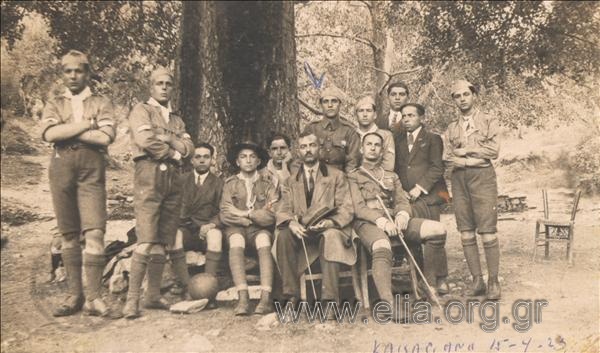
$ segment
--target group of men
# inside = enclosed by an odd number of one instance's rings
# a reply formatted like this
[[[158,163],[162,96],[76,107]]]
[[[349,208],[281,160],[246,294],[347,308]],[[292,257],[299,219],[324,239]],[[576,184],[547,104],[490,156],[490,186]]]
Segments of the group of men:
[[[450,93],[462,115],[445,132],[446,154],[441,137],[427,130],[423,124],[425,107],[409,101],[409,89],[404,83],[392,83],[387,90],[391,110],[386,129],[375,125],[377,107],[372,96],[360,97],[354,106],[358,127],[339,116],[343,95],[334,87],[322,90],[319,101],[324,117],[308,125],[294,143],[284,134],[274,134],[264,148],[253,142],[238,143],[228,153],[229,162],[238,172],[224,180],[210,171],[216,149],[208,143],[193,144],[182,120],[171,108],[175,77],[163,67],[151,73],[150,98],[132,108],[128,118],[135,166],[134,181],[134,205],[138,240],[132,256],[127,299],[121,313],[110,308],[101,297],[102,270],[105,264],[106,197],[103,153],[115,137],[112,102],[92,93],[88,85],[92,71],[86,55],[72,50],[61,59],[65,93],[49,101],[44,110],[42,139],[55,145],[49,175],[54,207],[63,245],[63,260],[67,275],[68,297],[53,313],[57,316],[71,315],[83,309],[85,313],[99,316],[137,318],[142,305],[145,309],[168,309],[170,304],[160,293],[164,265],[169,260],[178,280],[179,293],[186,299],[189,279],[184,250],[206,250],[205,272],[216,276],[224,247],[228,248],[229,267],[239,298],[233,313],[244,316],[251,313],[245,262],[246,246],[254,248],[259,262],[261,297],[253,312],[260,315],[272,311],[274,278],[279,274],[283,301],[299,302],[299,276],[318,259],[322,275],[320,301],[339,302],[339,267],[355,265],[358,246],[364,246],[371,257],[373,277],[380,299],[393,305],[391,270],[398,236],[409,244],[427,280],[439,294],[447,294],[446,229],[440,221],[441,208],[449,197],[444,178],[445,162],[452,167],[453,206],[465,256],[474,281],[469,296],[486,295],[491,301],[501,298],[498,280],[499,250],[496,234],[496,180],[491,160],[498,156],[498,121],[477,109],[478,90],[467,81],[457,81]],[[476,233],[482,236],[489,276],[487,285],[483,282]],[[183,161],[190,159],[194,170],[182,174]],[[139,303],[143,278],[148,277],[143,303]],[[86,275],[85,289],[82,283],[82,268]],[[81,238],[86,240],[82,257]],[[217,307],[212,298],[208,308]]]

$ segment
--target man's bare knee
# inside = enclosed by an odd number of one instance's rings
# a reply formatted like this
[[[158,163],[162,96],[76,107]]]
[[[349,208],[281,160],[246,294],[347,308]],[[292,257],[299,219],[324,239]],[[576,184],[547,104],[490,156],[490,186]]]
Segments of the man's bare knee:
[[[66,233],[62,234],[62,238],[61,245],[63,249],[70,248],[74,248],[78,246],[80,241],[79,237],[79,233],[72,232],[74,233]]]
[[[264,232],[260,232],[256,237],[255,241],[256,249],[259,249],[265,247],[270,247],[271,245],[270,237],[268,233]]]
[[[89,254],[95,254],[100,255],[104,254],[104,232],[100,229],[91,229],[84,232],[85,240],[85,252]]]
[[[238,233],[234,233],[236,234],[232,234],[229,238],[229,244],[230,248],[238,247],[243,248],[245,248],[245,241],[244,237],[240,234]]]
[[[483,233],[482,235],[481,233],[482,241],[487,243],[492,241],[497,240],[497,234],[495,233]]]
[[[216,229],[212,229],[208,231],[206,236],[207,248],[208,251],[219,252],[223,251],[222,250],[222,233],[220,230]]]
[[[444,226],[441,222],[430,220],[425,220],[421,225],[420,229],[421,239],[438,238],[445,238],[446,234],[446,230]]]
[[[183,248],[183,233],[179,230],[177,230],[175,237],[174,243],[172,245],[168,245],[167,248],[169,250],[178,250]]]
[[[475,231],[462,231],[461,234],[461,239],[462,241],[466,241],[474,239],[476,236],[476,235]]]
[[[163,244],[156,243],[151,245],[149,253],[151,254],[160,255],[164,255],[166,254],[165,247]]]
[[[377,250],[378,249],[387,249],[391,251],[391,244],[389,240],[387,239],[382,239],[375,241],[372,245],[372,250],[373,252]]]

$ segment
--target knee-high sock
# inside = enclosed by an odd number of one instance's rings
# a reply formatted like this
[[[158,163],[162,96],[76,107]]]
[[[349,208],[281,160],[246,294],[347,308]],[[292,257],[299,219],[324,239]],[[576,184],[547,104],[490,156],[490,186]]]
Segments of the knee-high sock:
[[[498,276],[499,268],[499,259],[500,255],[498,238],[488,242],[483,242],[487,265],[489,278],[496,277]]]
[[[247,283],[246,278],[245,267],[244,248],[240,247],[231,247],[229,250],[229,263],[233,281],[238,291],[243,290],[247,290]]]
[[[470,271],[473,277],[482,276],[481,268],[479,252],[477,244],[477,238],[471,238],[473,239],[462,240],[463,251]]]
[[[189,274],[184,250],[182,249],[169,250],[168,253],[172,266],[173,271],[175,274],[182,287],[187,287],[189,280]]]
[[[270,292],[272,291],[274,266],[270,247],[262,247],[258,249],[259,264],[260,272],[260,280],[261,286],[264,291]]]
[[[433,239],[427,241],[424,246],[424,256],[425,264],[424,273],[429,282],[434,284],[437,277],[447,277],[447,261],[445,249],[445,240],[441,239]]]
[[[66,248],[62,250],[63,263],[65,267],[69,295],[74,296],[80,296],[83,294],[82,285],[82,252],[81,248],[78,243],[77,246],[72,248]]]
[[[162,254],[150,254],[148,257],[147,273],[148,279],[146,301],[154,301],[160,299],[160,292],[161,284],[164,268],[166,261],[166,256]]]
[[[385,248],[374,249],[372,256],[372,272],[374,281],[378,292],[381,299],[393,305],[393,296],[391,286],[392,250]]]
[[[143,280],[146,274],[146,270],[148,261],[148,255],[133,252],[130,268],[129,277],[129,285],[127,297],[128,300],[139,300]]]
[[[102,279],[105,264],[106,264],[106,255],[92,254],[84,253],[83,258],[83,262],[86,275],[86,279],[85,294],[86,300],[91,301],[95,300],[97,298],[101,297]]]
[[[221,252],[207,251],[206,254],[205,272],[208,273],[215,275],[217,274],[217,270],[220,262],[222,253]]]

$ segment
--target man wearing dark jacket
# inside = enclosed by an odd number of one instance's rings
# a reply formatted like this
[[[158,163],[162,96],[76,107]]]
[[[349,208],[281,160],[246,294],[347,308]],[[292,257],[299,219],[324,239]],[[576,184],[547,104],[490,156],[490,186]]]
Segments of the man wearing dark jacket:
[[[403,187],[411,203],[411,208],[415,217],[440,221],[441,206],[447,201],[448,195],[447,188],[443,177],[444,171],[443,158],[443,143],[441,137],[426,130],[422,122],[426,110],[422,105],[415,103],[407,103],[401,106],[402,123],[406,130],[395,134],[396,158],[395,170],[400,178]],[[445,251],[437,251],[430,246],[426,246],[424,250],[424,272],[432,284],[437,284],[439,294],[445,294],[449,291],[446,283],[447,269],[447,259]],[[442,256],[433,257],[434,253],[442,254]]]

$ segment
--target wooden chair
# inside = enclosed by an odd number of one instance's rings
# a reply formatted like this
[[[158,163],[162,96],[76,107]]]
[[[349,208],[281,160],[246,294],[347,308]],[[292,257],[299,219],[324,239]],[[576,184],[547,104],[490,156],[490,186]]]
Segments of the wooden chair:
[[[358,262],[360,265],[360,276],[362,297],[364,308],[369,310],[370,306],[368,279],[369,275],[372,275],[372,271],[369,267],[370,260],[366,248],[360,243],[360,252]],[[410,281],[412,294],[416,297],[419,295],[417,286],[418,282],[416,273],[416,269],[411,260],[407,258],[408,266],[396,265],[392,267],[392,281],[402,278]],[[405,251],[401,242],[393,237],[392,244],[392,250],[394,254],[399,252],[398,248],[401,248],[403,253]]]
[[[567,242],[567,257],[569,265],[573,263],[573,255],[574,233],[575,219],[581,194],[581,190],[576,190],[566,196],[573,196],[570,211],[570,218],[568,219],[561,219],[554,214],[550,217],[550,210],[549,206],[552,202],[553,207],[562,203],[564,204],[565,198],[559,199],[549,199],[547,190],[543,189],[542,192],[544,218],[536,220],[535,240],[533,258],[535,262],[538,247],[545,246],[545,258],[549,259],[549,247],[551,242]],[[561,212],[569,214],[569,213],[564,211],[570,209],[566,205]]]
[[[351,267],[350,271],[341,271],[339,274],[340,280],[347,278],[351,278],[354,291],[355,295],[355,298],[359,300],[362,299],[362,295],[360,283],[360,276],[358,268],[358,263]],[[305,271],[300,278],[300,301],[307,301],[308,296],[307,291],[307,281],[313,280],[322,280],[323,276],[322,273],[312,273],[312,276]]]

